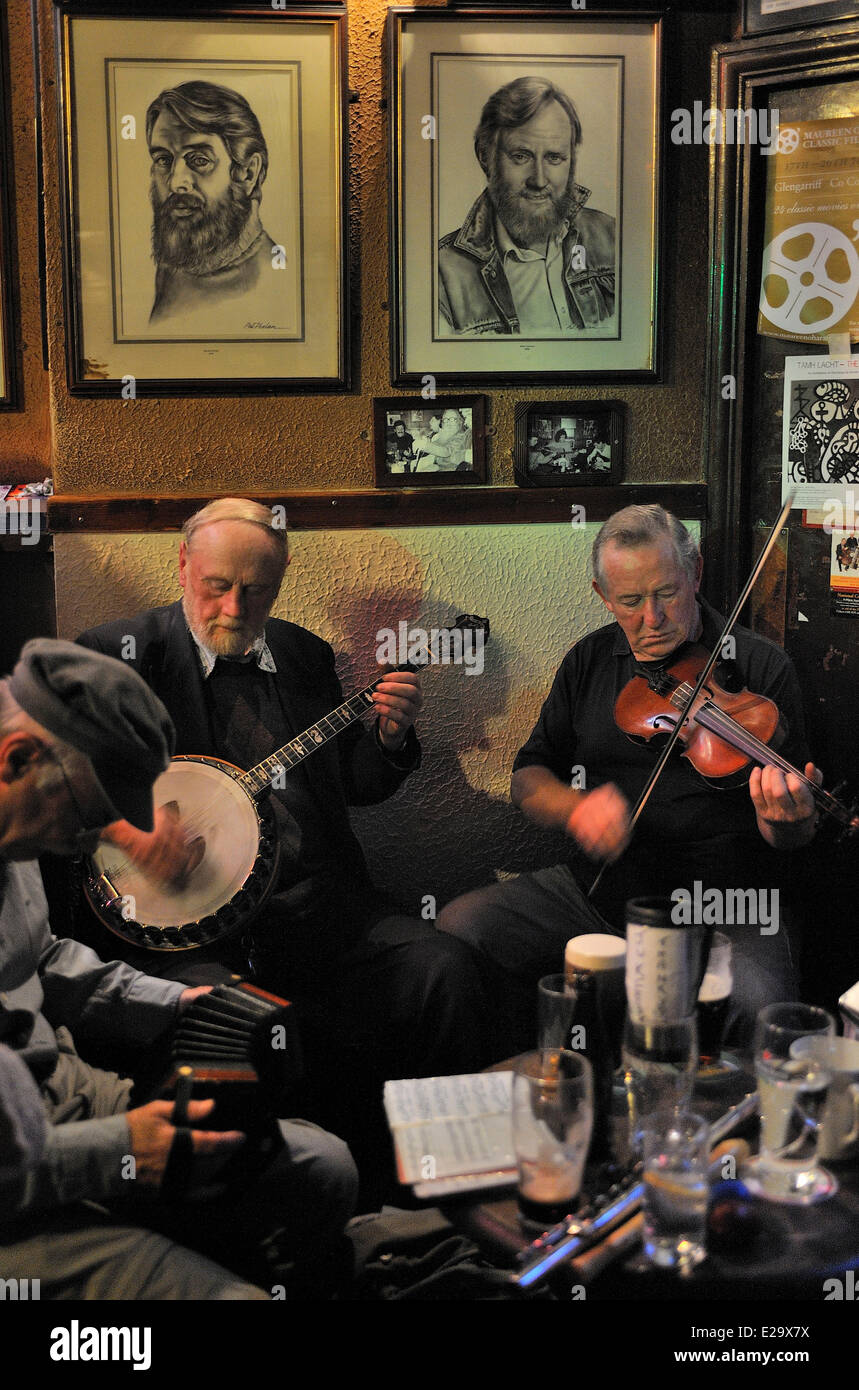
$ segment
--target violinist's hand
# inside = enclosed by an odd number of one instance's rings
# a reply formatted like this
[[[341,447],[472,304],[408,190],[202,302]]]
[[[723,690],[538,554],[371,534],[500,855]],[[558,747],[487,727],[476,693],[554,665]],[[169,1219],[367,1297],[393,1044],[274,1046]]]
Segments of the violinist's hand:
[[[816,828],[816,805],[811,791],[798,777],[790,773],[786,775],[777,766],[755,767],[751,772],[749,784],[751,798],[755,807],[758,827],[763,838],[775,849],[799,848],[811,841]],[[823,775],[811,762],[805,766],[805,775],[818,786],[822,785]]]
[[[631,831],[629,808],[625,796],[610,782],[590,792],[580,794],[576,806],[567,818],[565,830],[591,858],[612,861],[619,857],[628,843]]]
[[[203,857],[205,843],[201,838],[187,839],[179,819],[178,811],[170,804],[155,809],[153,831],[148,833],[140,830],[125,821],[116,822],[105,828],[102,838],[122,849],[147,875],[162,885],[180,888]]]

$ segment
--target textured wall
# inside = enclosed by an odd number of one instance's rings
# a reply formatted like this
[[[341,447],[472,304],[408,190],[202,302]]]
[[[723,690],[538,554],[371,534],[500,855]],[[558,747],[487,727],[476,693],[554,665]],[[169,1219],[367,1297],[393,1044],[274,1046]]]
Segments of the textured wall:
[[[391,395],[388,361],[387,182],[383,68],[385,1],[351,0],[349,7],[349,84],[359,97],[350,107],[352,250],[358,388],[352,396],[118,401],[88,401],[69,397],[65,385],[54,64],[50,0],[39,0],[42,37],[46,210],[48,230],[48,295],[55,474],[59,491],[189,491],[210,489],[369,486],[373,478],[371,445],[372,397]],[[509,389],[490,392],[490,421],[496,432],[489,449],[490,481],[511,483],[514,402],[528,398],[621,398],[629,403],[626,474],[629,480],[695,480],[700,468],[706,310],[707,213],[707,149],[671,147],[664,244],[666,374],[664,386],[591,385],[557,389]],[[708,98],[710,44],[727,36],[727,20],[716,15],[679,15],[680,42],[666,53],[673,80],[668,106]],[[23,241],[23,271],[33,277],[36,242],[33,236]],[[23,98],[33,90],[25,61],[15,74]],[[27,0],[9,0],[20,30]]]
[[[297,622],[327,638],[337,654],[337,667],[346,695],[363,686],[374,675],[378,631],[404,621],[427,628],[447,626],[460,612],[489,616],[492,631],[482,674],[467,675],[463,667],[430,667],[425,675],[426,708],[419,725],[425,752],[424,766],[388,804],[354,812],[354,822],[366,848],[375,879],[417,906],[423,893],[435,893],[440,903],[457,891],[491,881],[494,875],[552,862],[559,841],[529,825],[510,804],[508,793],[513,756],[531,729],[560,660],[574,640],[602,622],[605,611],[590,589],[588,562],[595,526],[537,525],[474,529],[465,527],[329,533],[298,533],[292,537],[292,561],[274,614]],[[175,536],[116,535],[107,537],[61,536],[56,540],[59,636],[74,637],[82,628],[177,598]]]

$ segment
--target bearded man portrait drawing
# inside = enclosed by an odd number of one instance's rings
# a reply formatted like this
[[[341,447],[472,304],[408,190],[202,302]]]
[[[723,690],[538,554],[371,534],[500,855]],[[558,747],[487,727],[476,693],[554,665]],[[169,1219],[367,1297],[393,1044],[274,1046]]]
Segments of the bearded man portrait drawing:
[[[260,204],[269,161],[268,150],[257,117],[244,97],[228,88],[205,81],[192,81],[164,91],[149,105],[146,115],[146,134],[151,162],[152,252],[156,265],[155,294],[149,321],[154,325],[180,316],[186,319],[229,304],[237,309],[236,322],[258,319],[271,309],[273,253],[280,251],[261,223]]]
[[[440,239],[438,250],[438,328],[441,336],[519,335],[534,338],[579,336],[608,323],[615,314],[616,283],[615,217],[585,205],[591,192],[576,182],[576,156],[582,141],[582,126],[573,102],[556,84],[536,76],[524,76],[507,83],[486,100],[474,138],[474,152],[488,183],[459,228]]]

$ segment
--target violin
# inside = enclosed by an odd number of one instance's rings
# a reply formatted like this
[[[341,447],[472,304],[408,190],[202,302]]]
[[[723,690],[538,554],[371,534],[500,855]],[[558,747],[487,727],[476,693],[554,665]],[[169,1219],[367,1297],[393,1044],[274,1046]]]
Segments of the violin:
[[[747,689],[734,693],[726,691],[710,676],[693,702],[677,738],[685,745],[683,754],[704,778],[724,778],[746,773],[752,765],[775,766],[796,777],[809,789],[820,811],[834,818],[849,836],[859,831],[859,814],[837,801],[776,751],[787,733],[776,703]],[[685,647],[679,659],[669,666],[655,666],[652,672],[635,674],[620,693],[614,708],[615,723],[629,736],[648,740],[659,734],[671,734],[680,719],[709,656],[702,647]]]

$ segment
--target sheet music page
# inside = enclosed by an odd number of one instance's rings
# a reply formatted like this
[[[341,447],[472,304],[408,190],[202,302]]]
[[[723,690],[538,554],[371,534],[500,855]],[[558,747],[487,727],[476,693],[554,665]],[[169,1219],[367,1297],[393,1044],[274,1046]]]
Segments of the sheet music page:
[[[390,1081],[384,1086],[384,1104],[395,1144],[400,1181],[410,1184],[494,1170],[515,1168],[512,1134],[512,1072],[489,1073]]]

